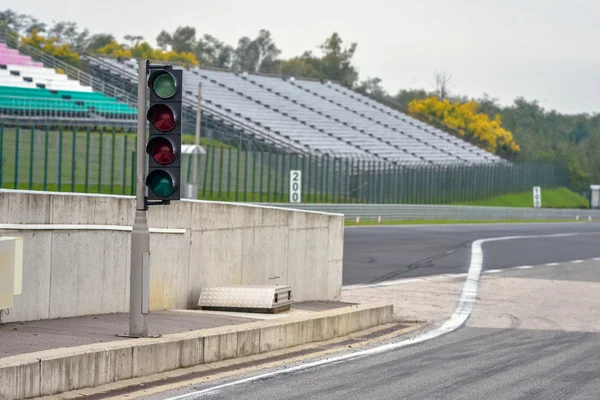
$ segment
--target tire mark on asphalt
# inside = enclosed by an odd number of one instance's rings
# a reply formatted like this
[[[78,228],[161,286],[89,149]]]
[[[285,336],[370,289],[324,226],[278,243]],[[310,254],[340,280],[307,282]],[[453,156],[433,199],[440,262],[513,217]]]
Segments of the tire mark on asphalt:
[[[431,267],[435,266],[434,262],[439,259],[454,253],[458,250],[466,248],[472,244],[472,240],[468,242],[465,242],[455,247],[438,254],[416,262],[412,263],[405,267],[398,270],[394,271],[373,279],[367,282],[370,284],[375,283],[379,283],[384,281],[391,280],[405,273],[413,270],[418,268],[422,268]],[[367,257],[368,263],[372,263],[371,259],[377,260],[373,257]]]

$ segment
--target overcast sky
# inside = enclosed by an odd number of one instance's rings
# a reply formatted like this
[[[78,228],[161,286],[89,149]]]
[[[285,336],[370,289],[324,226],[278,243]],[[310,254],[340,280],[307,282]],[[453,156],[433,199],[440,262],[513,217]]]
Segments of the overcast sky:
[[[544,108],[557,110],[564,113],[600,112],[600,0],[371,0],[367,1],[337,0],[306,0],[289,4],[282,0],[172,0],[2,0],[0,8],[33,15],[44,22],[72,20],[90,29],[91,33],[110,32],[121,40],[125,34],[140,34],[154,46],[157,34],[163,29],[171,32],[179,25],[192,25],[199,34],[209,33],[234,46],[241,36],[255,37],[261,28],[269,29],[284,58],[294,56],[306,50],[312,50],[335,30],[345,42],[358,42],[355,60],[361,79],[377,76],[382,78],[384,87],[393,94],[400,88],[431,88],[432,76],[436,70],[445,70],[453,76],[453,92],[479,97],[486,93],[498,99],[501,104],[510,104],[518,95],[530,100],[537,99]]]

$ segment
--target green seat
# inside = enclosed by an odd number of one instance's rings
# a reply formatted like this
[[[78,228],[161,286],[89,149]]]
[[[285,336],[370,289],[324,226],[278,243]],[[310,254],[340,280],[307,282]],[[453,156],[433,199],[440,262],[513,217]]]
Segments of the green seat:
[[[84,92],[64,90],[59,90],[55,92],[42,88],[28,88],[0,86],[0,107],[4,109],[42,111],[62,111],[83,112],[94,111],[98,113],[112,115],[135,115],[138,111],[130,107],[127,104],[118,102],[115,98],[107,96],[103,93],[99,92]],[[70,96],[66,100],[64,96]],[[20,99],[15,102],[15,98]]]

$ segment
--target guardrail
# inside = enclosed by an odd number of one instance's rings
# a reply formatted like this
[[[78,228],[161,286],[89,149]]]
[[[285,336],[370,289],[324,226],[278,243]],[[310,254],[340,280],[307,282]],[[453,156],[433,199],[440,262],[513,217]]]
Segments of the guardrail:
[[[258,204],[311,211],[344,214],[346,220],[355,220],[357,216],[362,220],[376,220],[380,216],[385,220],[526,220],[542,220],[560,219],[576,221],[577,217],[581,220],[587,220],[591,217],[592,221],[600,220],[600,210],[588,209],[558,209],[502,207],[468,206],[429,205],[392,204],[330,204],[280,203],[256,203]]]

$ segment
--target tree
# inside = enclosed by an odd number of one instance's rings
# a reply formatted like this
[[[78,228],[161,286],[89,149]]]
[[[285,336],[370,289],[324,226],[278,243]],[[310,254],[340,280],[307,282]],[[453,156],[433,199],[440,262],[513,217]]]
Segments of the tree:
[[[211,35],[205,34],[202,38],[197,41],[194,53],[201,65],[219,68],[227,68],[231,67],[234,51],[234,49],[230,46],[225,44],[221,41]]]
[[[434,95],[434,93],[429,93],[422,89],[400,89],[396,95],[391,98],[394,104],[398,106],[399,110],[403,111],[407,110],[410,102],[415,99],[422,100]]]
[[[21,43],[29,45],[39,49],[61,60],[74,65],[78,65],[79,61],[79,54],[72,50],[69,44],[59,44],[57,38],[45,38],[42,36],[34,29],[29,35],[21,38]]]
[[[316,78],[323,79],[324,77],[316,67],[317,63],[310,55],[306,54],[302,56],[292,58],[288,60],[280,60],[276,66],[277,73],[287,76],[298,77]]]
[[[239,39],[237,47],[235,51],[234,67],[236,70],[256,72],[273,72],[276,62],[278,56],[281,52],[272,39],[271,34],[268,30],[261,29],[258,36],[253,40],[246,36]]]
[[[165,50],[167,50],[170,45],[171,41],[172,43],[172,38],[170,34],[164,30],[162,30],[156,38],[157,46],[164,51]]]
[[[99,49],[104,47],[113,42],[115,42],[115,37],[111,34],[104,34],[95,34],[90,37],[87,46],[87,50],[91,51]]]
[[[187,67],[198,66],[199,64],[194,54],[182,52],[178,53],[174,51],[164,51],[160,49],[154,49],[146,42],[142,42],[135,45],[131,48],[123,44],[114,41],[95,51],[101,54],[108,55],[119,58],[130,58],[134,57],[141,58],[145,58],[155,60],[167,61],[181,64]]]
[[[58,44],[68,44],[76,52],[82,52],[87,50],[89,38],[89,31],[86,29],[80,32],[79,31],[76,23],[71,21],[60,21],[51,26],[48,30],[46,36],[50,38],[56,38]]]
[[[24,33],[29,34],[30,34],[34,31],[39,32],[37,33],[42,33],[46,31],[47,25],[44,23],[31,16],[25,16],[24,19]]]
[[[130,34],[124,36],[124,38],[125,40],[130,42],[130,48],[132,48],[142,41],[144,39],[143,36],[137,35],[128,35]]]
[[[357,47],[357,43],[352,43],[347,47],[343,49],[343,41],[336,31],[319,46],[324,56],[320,60],[320,72],[326,77],[331,80],[339,81],[342,85],[353,88],[358,79],[358,73],[352,65],[352,59]]]
[[[367,94],[374,98],[379,99],[387,99],[389,96],[385,90],[381,85],[381,78],[376,77],[374,78],[368,78],[364,81],[360,82],[356,88],[359,93]]]
[[[25,21],[24,20],[25,16],[17,13],[10,9],[4,11],[0,11],[0,21],[4,24],[10,29],[20,34],[24,26]]]
[[[184,52],[189,53],[193,52],[196,42],[196,32],[195,28],[187,26],[182,27],[178,27],[175,31],[171,36],[171,47],[174,52],[180,53]]]
[[[434,73],[434,83],[435,91],[438,97],[442,100],[447,99],[450,95],[452,75],[444,71]]]

